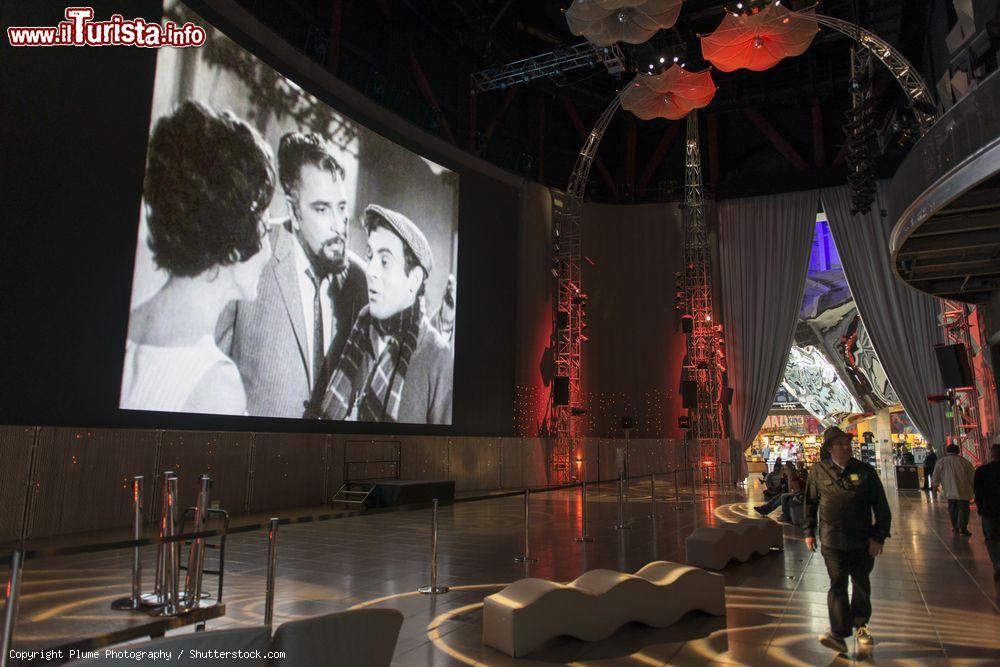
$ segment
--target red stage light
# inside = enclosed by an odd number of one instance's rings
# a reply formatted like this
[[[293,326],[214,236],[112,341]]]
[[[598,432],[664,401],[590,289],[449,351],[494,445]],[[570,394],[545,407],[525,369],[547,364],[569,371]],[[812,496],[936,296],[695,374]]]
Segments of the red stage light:
[[[704,58],[721,70],[729,72],[742,68],[760,72],[772,67],[785,57],[801,55],[810,46],[818,31],[818,25],[808,18],[815,10],[795,14],[776,2],[756,14],[744,15],[726,14],[718,28],[712,34],[701,36],[702,51]]]

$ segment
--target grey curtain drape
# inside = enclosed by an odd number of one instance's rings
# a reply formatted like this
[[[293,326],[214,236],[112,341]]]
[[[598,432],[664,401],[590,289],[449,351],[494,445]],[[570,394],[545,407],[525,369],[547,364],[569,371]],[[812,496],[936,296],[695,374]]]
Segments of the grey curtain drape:
[[[942,386],[933,346],[941,341],[941,332],[938,325],[939,301],[906,285],[892,271],[889,249],[890,221],[879,213],[889,208],[887,200],[888,182],[880,181],[877,185],[876,199],[869,214],[851,215],[851,194],[848,186],[821,190],[821,200],[829,221],[848,283],[877,355],[897,396],[916,427],[927,440],[940,450],[944,442],[946,423],[943,406],[928,403],[926,395],[941,392]]]
[[[734,390],[730,412],[731,434],[731,460],[741,464],[740,477],[746,477],[745,450],[764,423],[783,375],[802,301],[819,201],[818,191],[796,193],[723,201],[718,204],[721,290],[729,386]]]

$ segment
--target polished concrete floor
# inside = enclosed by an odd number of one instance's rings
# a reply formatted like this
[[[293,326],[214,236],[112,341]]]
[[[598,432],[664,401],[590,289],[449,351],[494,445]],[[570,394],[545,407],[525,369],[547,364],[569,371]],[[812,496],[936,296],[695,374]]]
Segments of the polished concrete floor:
[[[538,561],[519,565],[512,557],[523,550],[523,498],[509,497],[462,503],[440,508],[439,584],[451,586],[451,592],[435,597],[416,594],[414,589],[429,582],[430,510],[403,511],[282,527],[280,531],[275,623],[361,606],[393,607],[406,615],[394,657],[394,665],[662,665],[744,664],[749,665],[1000,665],[1000,608],[977,518],[973,518],[973,538],[953,536],[948,523],[946,503],[917,492],[889,493],[894,513],[893,534],[873,573],[874,647],[861,654],[851,641],[849,656],[838,656],[820,646],[815,637],[828,627],[826,601],[827,578],[821,556],[805,549],[799,529],[785,527],[785,549],[726,569],[727,615],[716,617],[694,612],[666,630],[629,625],[607,640],[596,643],[561,638],[525,659],[514,660],[481,644],[481,599],[524,575],[567,581],[594,567],[634,571],[654,558],[684,562],[684,538],[697,526],[715,524],[754,514],[745,494],[701,490],[695,503],[682,489],[683,504],[675,499],[673,483],[658,483],[657,519],[649,519],[649,481],[634,481],[626,510],[632,528],[614,531],[617,515],[613,484],[590,490],[589,531],[595,541],[584,545],[574,540],[583,526],[579,490],[565,490],[534,494],[530,502],[530,553]],[[30,561],[26,569],[15,645],[21,649],[51,646],[144,618],[107,610],[108,602],[129,592],[127,552]],[[266,545],[263,533],[230,537],[225,590],[226,617],[208,623],[210,629],[262,623]],[[215,582],[206,576],[206,588],[211,591]]]

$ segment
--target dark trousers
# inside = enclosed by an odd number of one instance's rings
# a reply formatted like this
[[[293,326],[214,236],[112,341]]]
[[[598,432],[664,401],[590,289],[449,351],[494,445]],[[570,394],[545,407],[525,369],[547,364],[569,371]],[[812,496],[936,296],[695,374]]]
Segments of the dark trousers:
[[[995,572],[1000,574],[1000,516],[981,516],[982,527],[987,548]]]
[[[970,513],[970,501],[966,500],[961,500],[949,499],[948,504],[950,519],[953,530],[967,530]]]
[[[844,550],[822,547],[821,550],[831,582],[828,594],[828,607],[832,634],[842,637],[851,637],[854,628],[867,624],[872,613],[870,593],[871,589],[869,576],[874,566],[874,559],[869,554],[867,546],[858,549]],[[853,594],[848,597],[848,586],[849,580],[853,588]]]

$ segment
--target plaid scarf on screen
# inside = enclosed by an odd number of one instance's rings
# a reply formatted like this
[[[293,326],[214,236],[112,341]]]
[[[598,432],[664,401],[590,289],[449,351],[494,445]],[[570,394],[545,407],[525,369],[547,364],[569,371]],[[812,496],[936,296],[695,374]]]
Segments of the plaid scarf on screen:
[[[346,343],[339,363],[331,378],[322,409],[323,414],[329,419],[342,420],[349,415],[354,405],[358,405],[357,420],[369,422],[395,422],[398,418],[401,397],[408,365],[417,343],[423,313],[419,300],[413,306],[386,320],[375,320],[366,307],[359,316]],[[375,358],[375,347],[371,333],[372,328],[386,341],[381,355]]]

